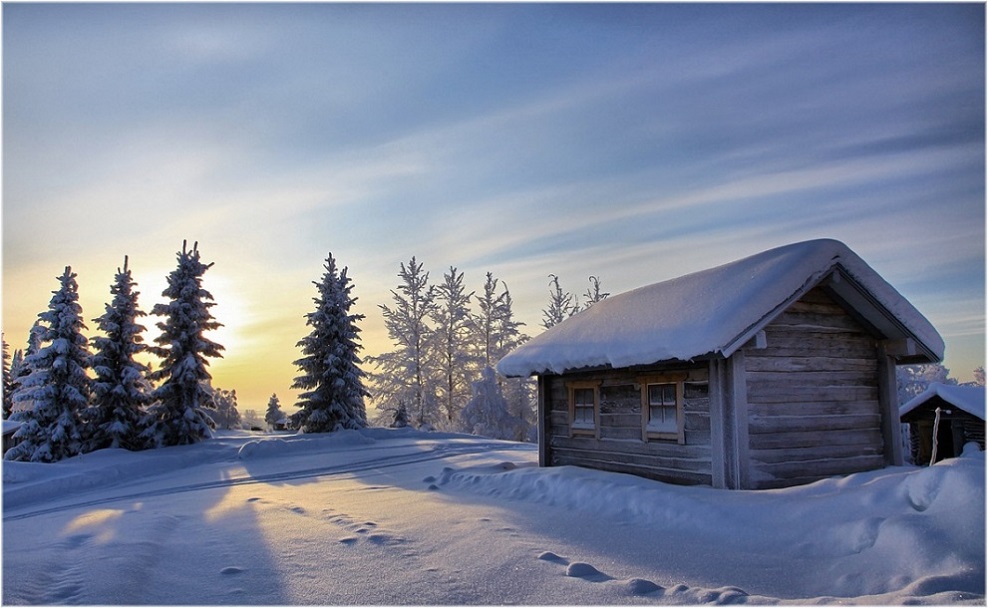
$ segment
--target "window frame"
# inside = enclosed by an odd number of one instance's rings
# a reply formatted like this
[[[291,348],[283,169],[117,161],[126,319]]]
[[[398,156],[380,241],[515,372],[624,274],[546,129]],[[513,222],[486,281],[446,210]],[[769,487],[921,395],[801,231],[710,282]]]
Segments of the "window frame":
[[[568,416],[569,436],[591,436],[598,439],[600,435],[600,391],[601,381],[571,381],[566,384],[568,395]],[[576,390],[591,390],[593,395],[593,422],[591,427],[576,424]]]
[[[641,422],[642,434],[642,442],[648,442],[654,440],[675,441],[681,445],[685,444],[684,403],[684,385],[688,378],[688,373],[680,372],[642,376],[637,379],[640,386],[642,418]],[[672,432],[653,430],[649,430],[650,414],[649,386],[661,385],[670,384],[675,386],[676,431]]]

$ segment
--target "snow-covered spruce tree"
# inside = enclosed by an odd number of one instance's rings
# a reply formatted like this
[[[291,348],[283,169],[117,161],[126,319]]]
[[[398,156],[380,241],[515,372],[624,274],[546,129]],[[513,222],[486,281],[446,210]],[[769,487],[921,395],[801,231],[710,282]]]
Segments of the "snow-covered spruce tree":
[[[222,346],[206,338],[204,332],[218,328],[221,324],[215,321],[209,310],[214,305],[212,295],[202,287],[202,275],[213,265],[201,262],[196,242],[190,252],[184,241],[182,251],[177,254],[179,266],[167,276],[168,285],[162,294],[171,301],[153,306],[152,314],[163,317],[156,325],[162,332],[148,350],[162,359],[161,367],[150,375],[150,380],[162,382],[153,392],[154,403],[148,407],[142,435],[153,447],[191,444],[212,436],[213,421],[206,410],[213,409],[211,392],[206,383],[212,378],[207,370],[208,358],[221,357]]]
[[[111,289],[112,301],[105,305],[105,313],[94,321],[105,336],[93,338],[94,353],[93,366],[96,377],[93,383],[93,402],[85,413],[86,437],[84,452],[105,448],[141,449],[144,445],[140,437],[144,408],[149,402],[152,387],[148,379],[151,367],[134,359],[146,349],[142,335],[146,328],[136,320],[146,315],[138,306],[138,292],[134,290],[135,284],[125,256],[123,268],[118,269]]]
[[[267,409],[265,415],[264,420],[268,427],[273,429],[278,422],[285,418],[285,414],[281,409],[279,400],[276,394],[272,394],[267,405]]]
[[[397,291],[392,290],[394,309],[380,304],[388,331],[396,350],[367,359],[379,369],[371,376],[374,387],[374,393],[378,403],[405,403],[416,427],[433,423],[436,417],[435,380],[429,367],[428,347],[431,341],[432,329],[427,322],[437,307],[435,286],[428,285],[429,273],[422,270],[422,263],[417,263],[414,255],[407,266],[402,262],[398,276],[403,280]]]
[[[461,415],[461,421],[464,428],[472,434],[499,439],[515,439],[519,433],[519,420],[509,412],[508,404],[504,398],[494,370],[488,366],[482,370],[480,379],[472,384],[473,396],[463,409]]]
[[[0,342],[2,342],[2,389],[3,393],[2,400],[2,417],[4,420],[8,419],[12,411],[12,404],[13,406],[12,396],[14,385],[12,372],[11,371],[12,367],[8,344],[6,343],[5,338],[0,333]]]
[[[554,274],[550,274],[550,284],[553,288],[550,292],[550,301],[548,307],[543,310],[543,327],[548,329],[561,322],[579,311],[579,305],[572,294],[568,292],[563,292],[560,286],[558,277]]]
[[[470,386],[468,377],[473,359],[470,352],[471,338],[471,320],[469,304],[474,292],[466,293],[463,282],[463,273],[457,273],[456,267],[450,267],[450,271],[444,275],[444,281],[436,288],[436,306],[430,317],[434,325],[432,351],[435,357],[434,367],[440,379],[437,385],[437,399],[441,412],[437,426],[450,431],[457,424],[460,410],[470,397]]]
[[[360,349],[357,322],[365,316],[349,312],[357,299],[350,295],[353,287],[347,274],[347,266],[338,271],[333,257],[330,253],[324,266],[326,271],[317,285],[316,310],[307,314],[307,323],[312,329],[311,333],[297,343],[305,356],[293,362],[301,370],[301,375],[295,378],[292,388],[304,390],[297,404],[300,409],[293,417],[293,426],[306,433],[329,432],[341,429],[360,429],[367,425],[364,397],[370,397],[363,384],[364,373],[359,367],[361,360],[357,354]]]
[[[24,368],[24,355],[22,349],[16,349],[13,354],[10,367],[11,382],[9,395],[10,401],[10,414],[7,418],[16,418],[17,409],[14,406],[14,395],[19,390],[21,377],[28,375],[21,373]]]
[[[21,413],[19,418],[23,423],[13,436],[21,442],[3,454],[5,459],[36,462],[53,462],[79,454],[83,438],[80,426],[80,414],[88,405],[90,397],[90,379],[87,372],[91,365],[92,356],[88,349],[88,341],[81,331],[86,328],[78,300],[77,275],[68,266],[60,278],[60,288],[53,295],[47,311],[39,314],[40,326],[38,336],[44,346],[26,359],[32,373],[22,380],[22,388],[14,395],[17,401],[31,401],[31,408]]]
[[[18,420],[22,412],[31,409],[32,401],[23,395],[17,396],[22,389],[24,379],[32,374],[32,366],[27,360],[41,349],[42,336],[46,328],[40,324],[40,320],[36,320],[29,332],[27,346],[25,351],[17,350],[14,354],[11,367],[13,384],[12,399],[12,410],[11,419]]]

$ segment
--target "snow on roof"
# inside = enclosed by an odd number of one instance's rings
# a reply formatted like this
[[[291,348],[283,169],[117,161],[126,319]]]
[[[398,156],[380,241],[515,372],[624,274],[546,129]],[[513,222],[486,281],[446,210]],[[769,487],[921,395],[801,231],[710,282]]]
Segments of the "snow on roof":
[[[900,418],[935,396],[944,400],[953,406],[979,418],[985,421],[986,399],[985,386],[972,386],[950,385],[939,383],[931,383],[924,392],[911,399],[900,407]]]
[[[498,371],[504,376],[524,376],[546,372],[557,373],[587,367],[644,365],[665,360],[687,360],[716,353],[728,357],[785,308],[839,267],[894,319],[938,361],[943,356],[943,340],[931,323],[888,283],[843,243],[826,238],[783,246],[707,270],[635,289],[606,299],[560,323],[511,352],[498,363]]]

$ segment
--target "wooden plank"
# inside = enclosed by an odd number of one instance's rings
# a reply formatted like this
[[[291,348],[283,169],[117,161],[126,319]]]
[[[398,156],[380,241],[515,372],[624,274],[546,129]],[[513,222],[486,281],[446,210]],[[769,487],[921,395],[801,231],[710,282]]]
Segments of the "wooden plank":
[[[843,430],[835,432],[806,431],[781,434],[773,434],[751,435],[750,440],[750,446],[751,450],[760,449],[774,449],[791,447],[796,448],[824,445],[882,445],[882,435],[880,429],[863,429]]]
[[[747,376],[749,386],[771,384],[789,386],[793,385],[805,387],[856,386],[877,387],[877,378],[874,372],[856,370],[846,371],[755,371],[749,370]]]
[[[635,441],[621,441],[598,439],[591,437],[570,437],[566,435],[554,435],[549,438],[554,448],[580,450],[603,453],[610,452],[670,458],[709,459],[711,451],[709,445],[683,445],[671,440],[654,440],[647,442],[642,442],[640,437]]]
[[[602,428],[614,427],[619,428],[632,428],[641,431],[641,425],[642,419],[640,413],[624,414],[606,413],[602,413],[600,417]]]
[[[687,471],[682,471],[671,469],[656,469],[638,466],[621,461],[587,461],[574,458],[552,462],[555,465],[569,465],[634,475],[662,482],[683,485],[710,485],[711,476],[707,473]]]
[[[625,454],[591,452],[561,449],[553,452],[554,456],[553,465],[573,465],[638,474],[644,473],[651,478],[656,475],[673,476],[683,478],[691,478],[697,475],[707,478],[708,484],[710,461],[694,461],[682,459],[671,459],[649,458],[639,455],[630,456]]]
[[[820,478],[878,469],[884,467],[884,457],[879,455],[846,458],[828,459],[814,461],[786,462],[771,464],[758,464],[755,468],[760,472],[776,478],[801,477],[815,477]]]
[[[868,429],[881,429],[881,417],[877,414],[864,414],[862,415],[828,416],[771,416],[767,417],[755,416],[750,416],[749,435],[784,433],[794,431],[807,431],[812,430],[818,432],[841,430]]]
[[[794,312],[790,308],[774,319],[769,326],[774,329],[783,329],[825,333],[864,333],[864,328],[853,318],[849,315],[843,314],[821,314]]]
[[[602,425],[599,436],[601,440],[619,439],[620,440],[631,440],[642,443],[642,433],[640,428],[615,427],[613,426]]]
[[[709,431],[711,427],[710,416],[692,413],[688,413],[684,418],[684,428],[688,431],[694,430],[705,431]]]
[[[869,373],[873,377],[877,370],[878,364],[876,358],[861,358],[814,356],[781,356],[746,353],[746,368],[749,373],[764,372],[847,372],[855,371]],[[751,351],[763,353],[767,351]]]
[[[874,414],[879,414],[879,406],[877,401],[833,401],[765,403],[753,402],[749,403],[749,411],[754,416],[771,416],[775,415],[788,416],[808,415],[813,416],[833,416],[852,415],[865,413]]]
[[[690,445],[697,445],[708,446],[712,445],[711,432],[709,429],[705,430],[696,429],[696,430],[688,428],[684,430],[685,438],[685,444]]]
[[[790,306],[787,311],[798,314],[805,313],[827,315],[838,315],[847,314],[843,308],[835,302],[831,301],[808,301],[805,297]]]
[[[821,460],[865,456],[881,456],[883,452],[881,446],[871,445],[838,445],[829,444],[817,446],[796,448],[791,447],[763,450],[752,449],[750,453],[753,461],[768,464],[775,464],[785,462],[793,462]]]
[[[561,448],[554,450],[560,461],[568,461],[572,462],[578,460],[583,463],[602,462],[624,462],[631,466],[653,469],[660,469],[689,472],[709,473],[710,463],[709,459],[695,459],[660,457],[644,454],[631,454],[613,451],[599,451],[577,450],[566,448]]]
[[[878,401],[878,387],[846,387],[836,386],[832,387],[776,386],[757,384],[750,387],[748,398],[752,401],[764,404],[783,403],[819,402],[824,400],[841,401]]]

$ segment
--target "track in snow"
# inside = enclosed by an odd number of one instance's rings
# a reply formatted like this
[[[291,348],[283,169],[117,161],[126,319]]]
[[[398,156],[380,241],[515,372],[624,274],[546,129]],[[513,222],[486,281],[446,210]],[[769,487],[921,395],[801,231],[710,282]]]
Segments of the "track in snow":
[[[358,462],[262,475],[188,484],[174,487],[101,497],[2,516],[4,522],[20,520],[79,508],[103,505],[117,501],[178,494],[220,488],[295,480],[311,477],[344,475],[377,469],[385,469],[495,450],[500,451],[521,449],[529,446],[521,444],[517,447],[502,443],[472,443],[461,446],[453,446],[442,444],[425,453],[401,454]],[[139,482],[146,482],[149,478],[140,478]]]

